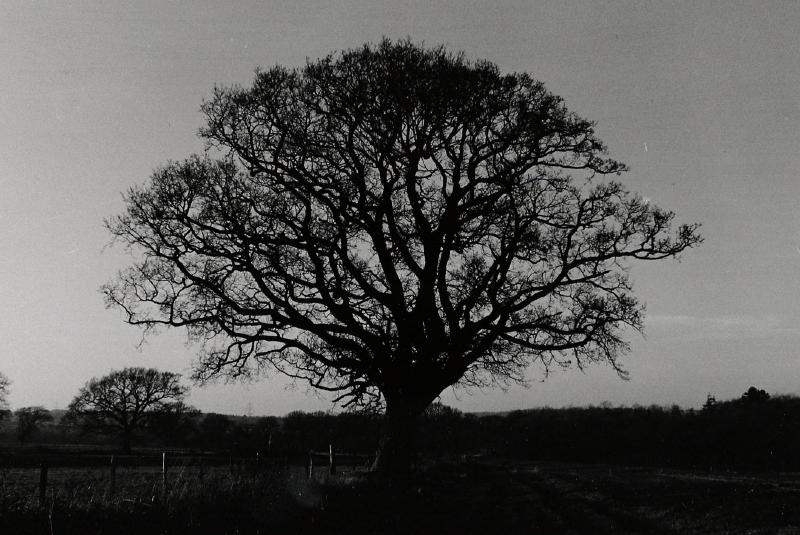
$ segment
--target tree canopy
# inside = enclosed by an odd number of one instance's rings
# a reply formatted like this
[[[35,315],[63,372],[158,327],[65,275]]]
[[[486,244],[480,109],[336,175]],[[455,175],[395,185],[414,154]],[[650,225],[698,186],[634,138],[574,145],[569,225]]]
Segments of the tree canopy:
[[[21,444],[27,442],[35,433],[42,423],[54,421],[52,415],[48,410],[41,406],[22,407],[14,411],[14,415],[16,419],[16,430],[17,438]]]
[[[68,406],[67,421],[76,421],[89,429],[119,433],[123,451],[130,451],[132,434],[137,429],[147,424],[149,418],[166,413],[172,414],[185,408],[183,401],[188,391],[181,383],[179,374],[138,367],[131,367],[115,371],[103,377],[90,379]]]
[[[8,403],[7,399],[9,391],[10,384],[10,380],[0,371],[0,421],[4,418],[9,415],[8,407]]]
[[[760,403],[765,401],[770,398],[770,394],[763,389],[759,389],[751,385],[748,390],[741,396],[740,400],[744,403]]]
[[[200,380],[220,374],[243,375],[265,366],[339,394],[343,404],[385,403],[388,420],[415,420],[442,390],[452,385],[487,385],[524,380],[525,368],[537,362],[548,368],[604,361],[624,373],[616,362],[626,348],[623,329],[642,327],[642,306],[633,294],[627,271],[629,259],[656,260],[671,257],[700,242],[696,225],[673,226],[674,217],[607,177],[624,173],[627,166],[608,157],[591,121],[579,117],[527,73],[502,74],[492,62],[469,60],[444,49],[386,40],[309,62],[302,68],[275,67],[258,72],[251,87],[218,88],[202,108],[207,122],[200,134],[221,156],[194,157],[159,168],[148,183],[127,192],[125,212],[106,223],[112,235],[141,254],[140,260],[103,288],[108,304],[124,310],[130,323],[150,328],[162,325],[186,327],[192,340],[203,343],[195,373]]]

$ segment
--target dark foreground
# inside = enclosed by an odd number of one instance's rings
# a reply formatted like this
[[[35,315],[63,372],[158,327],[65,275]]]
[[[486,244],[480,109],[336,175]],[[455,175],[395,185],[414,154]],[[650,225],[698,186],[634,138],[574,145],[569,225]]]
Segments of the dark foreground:
[[[0,503],[0,533],[21,534],[220,534],[314,533],[325,534],[437,534],[540,533],[544,534],[653,533],[800,533],[800,474],[753,474],[526,462],[481,460],[463,463],[440,463],[425,470],[415,484],[372,481],[355,472],[309,482],[301,470],[285,470],[247,483],[179,497],[163,503],[158,501],[71,506],[56,500],[44,507],[15,508],[6,500]]]

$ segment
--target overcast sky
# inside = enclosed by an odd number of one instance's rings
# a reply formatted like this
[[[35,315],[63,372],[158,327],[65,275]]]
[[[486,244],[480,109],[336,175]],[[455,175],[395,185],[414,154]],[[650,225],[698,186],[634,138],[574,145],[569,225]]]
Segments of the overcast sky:
[[[139,331],[123,323],[120,312],[105,309],[98,288],[127,263],[125,252],[111,247],[102,220],[122,211],[121,193],[131,185],[144,182],[156,166],[204,150],[196,134],[203,121],[198,107],[216,85],[249,84],[256,66],[297,65],[334,51],[390,37],[446,46],[497,63],[503,71],[527,71],[564,99],[571,109],[595,121],[612,157],[628,163],[632,171],[622,178],[631,189],[676,212],[681,222],[701,221],[706,243],[675,261],[631,266],[638,295],[647,305],[646,338],[631,333],[632,352],[622,361],[632,378],[625,382],[603,367],[558,373],[543,381],[533,368],[531,388],[446,393],[442,400],[467,411],[608,403],[701,406],[709,392],[721,399],[737,397],[752,384],[773,393],[800,394],[800,127],[800,2],[628,2],[436,1],[266,2],[3,0],[0,18],[0,370],[12,379],[11,406],[64,407],[88,379],[125,366],[145,366],[186,373],[194,357],[181,332],[163,332],[138,349]],[[331,403],[272,375],[250,385],[228,384],[193,388],[190,401],[204,411],[282,415],[291,410],[328,410]]]

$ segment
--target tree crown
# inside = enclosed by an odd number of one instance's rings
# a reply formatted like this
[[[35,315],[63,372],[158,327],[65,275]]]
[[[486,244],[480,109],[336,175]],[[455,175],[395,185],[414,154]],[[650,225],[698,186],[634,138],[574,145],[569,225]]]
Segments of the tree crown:
[[[7,399],[11,382],[1,371],[0,374],[0,419],[1,421],[6,414],[7,416],[8,404]]]
[[[643,314],[627,276],[628,259],[662,260],[700,242],[696,225],[672,226],[674,217],[603,176],[626,172],[626,165],[609,158],[591,123],[568,110],[562,101],[527,74],[502,74],[490,61],[473,62],[446,50],[387,40],[310,62],[302,69],[274,68],[257,72],[253,87],[220,89],[202,106],[208,123],[200,135],[226,154],[221,158],[195,157],[157,169],[149,184],[128,191],[126,212],[106,223],[113,236],[142,253],[142,259],[104,288],[108,304],[125,310],[128,322],[148,327],[164,325],[188,327],[191,339],[204,343],[196,377],[249,373],[253,364],[270,366],[355,402],[412,396],[426,404],[452,384],[478,385],[523,380],[525,367],[536,361],[547,367],[605,360],[622,373],[616,359],[627,347],[621,335],[623,327],[641,328]]]
[[[84,424],[95,427],[124,428],[132,428],[142,424],[145,416],[149,414],[170,411],[176,406],[181,406],[188,389],[180,383],[180,374],[137,367],[130,367],[120,370],[114,371],[100,378],[93,378],[83,386],[68,407],[68,420],[77,418],[82,420]]]

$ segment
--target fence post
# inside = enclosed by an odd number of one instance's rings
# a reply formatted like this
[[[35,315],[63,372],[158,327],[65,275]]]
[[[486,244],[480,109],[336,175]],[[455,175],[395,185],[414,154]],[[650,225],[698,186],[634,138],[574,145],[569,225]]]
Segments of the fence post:
[[[111,455],[110,462],[110,493],[112,496],[115,492],[116,478],[116,468],[115,459],[114,455]]]
[[[48,465],[47,461],[42,461],[40,465],[39,493],[39,505],[44,506],[46,497],[46,493],[48,474]]]
[[[329,444],[329,474],[332,475],[336,474],[336,468],[337,470],[336,461],[336,457],[335,448],[333,444]]]
[[[167,455],[165,451],[162,454],[162,488],[164,495],[166,495],[167,487]]]
[[[313,457],[312,452],[310,449],[308,452],[308,456],[307,469],[308,477],[310,480],[313,476]]]

